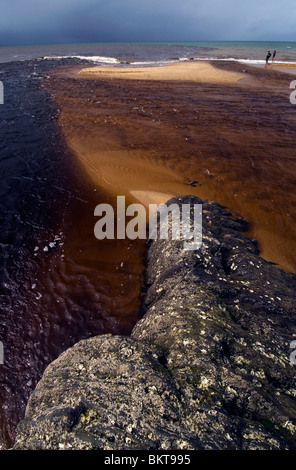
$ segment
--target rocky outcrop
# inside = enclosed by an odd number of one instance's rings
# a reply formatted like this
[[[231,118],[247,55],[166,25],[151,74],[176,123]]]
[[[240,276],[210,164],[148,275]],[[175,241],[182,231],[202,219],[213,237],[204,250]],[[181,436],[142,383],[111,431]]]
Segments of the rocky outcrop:
[[[65,352],[48,367],[28,403],[25,418],[19,425],[15,449],[209,449],[296,449],[296,398],[295,367],[290,361],[290,344],[296,337],[296,277],[283,271],[259,257],[256,243],[245,236],[246,222],[232,219],[228,212],[220,205],[189,196],[171,200],[167,204],[203,203],[203,243],[199,250],[185,251],[182,240],[158,240],[150,242],[147,254],[145,293],[143,307],[144,314],[134,328],[131,337],[104,335],[84,340]]]

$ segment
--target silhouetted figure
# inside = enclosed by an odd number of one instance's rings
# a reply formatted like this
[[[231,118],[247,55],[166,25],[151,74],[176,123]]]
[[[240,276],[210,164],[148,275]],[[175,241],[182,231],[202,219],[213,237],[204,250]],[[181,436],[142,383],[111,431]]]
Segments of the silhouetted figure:
[[[271,57],[271,53],[269,50],[266,57],[266,64],[268,65],[270,57]]]
[[[275,49],[273,52],[272,58],[272,62],[276,61],[275,60],[275,57],[277,52]]]

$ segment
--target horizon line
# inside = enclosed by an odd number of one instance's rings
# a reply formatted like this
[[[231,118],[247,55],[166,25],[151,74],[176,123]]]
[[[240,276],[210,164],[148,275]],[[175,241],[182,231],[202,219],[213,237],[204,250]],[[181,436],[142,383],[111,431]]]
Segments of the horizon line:
[[[133,40],[129,41],[111,41],[89,42],[58,42],[52,43],[48,42],[44,43],[33,43],[11,44],[0,44],[0,47],[14,47],[37,46],[60,46],[83,45],[98,45],[121,44],[173,44],[196,43],[218,43],[216,42],[224,43],[228,42],[232,43],[239,42],[251,43],[255,42],[260,43],[296,43],[296,40],[291,41],[287,40],[272,40],[264,39],[257,40],[231,39],[227,40],[225,39],[221,40],[217,39],[203,40],[183,40],[147,41],[137,41]]]

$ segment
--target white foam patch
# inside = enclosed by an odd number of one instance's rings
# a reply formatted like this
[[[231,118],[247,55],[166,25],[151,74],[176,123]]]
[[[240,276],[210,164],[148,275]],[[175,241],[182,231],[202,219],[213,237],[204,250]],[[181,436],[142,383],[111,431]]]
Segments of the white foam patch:
[[[261,59],[247,59],[241,58],[243,59],[237,58],[230,58],[232,57],[226,58],[220,58],[209,57],[205,58],[194,58],[194,61],[231,61],[240,63],[251,64],[265,64],[266,62],[265,60]],[[296,62],[286,61],[275,61],[275,65],[277,63],[291,65],[296,65]]]
[[[44,59],[51,60],[57,60],[71,58],[75,58],[83,60],[85,60],[96,63],[99,63],[116,64],[121,62],[116,58],[112,57],[98,56],[92,56],[72,55],[66,55],[64,56],[44,56]]]

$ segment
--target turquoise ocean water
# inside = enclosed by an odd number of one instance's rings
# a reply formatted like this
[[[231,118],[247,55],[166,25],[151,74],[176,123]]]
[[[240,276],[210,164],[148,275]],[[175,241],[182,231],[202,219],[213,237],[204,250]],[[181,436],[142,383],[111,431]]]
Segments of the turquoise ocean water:
[[[271,42],[239,41],[225,41],[219,42],[211,41],[209,42],[135,43],[89,44],[42,45],[8,46],[0,47],[0,63],[33,59],[72,58],[87,59],[95,64],[110,65],[122,64],[143,65],[160,64],[170,62],[192,60],[231,60],[257,64],[264,63],[267,51],[277,50],[276,60],[280,62],[289,62],[296,63],[296,42]]]

